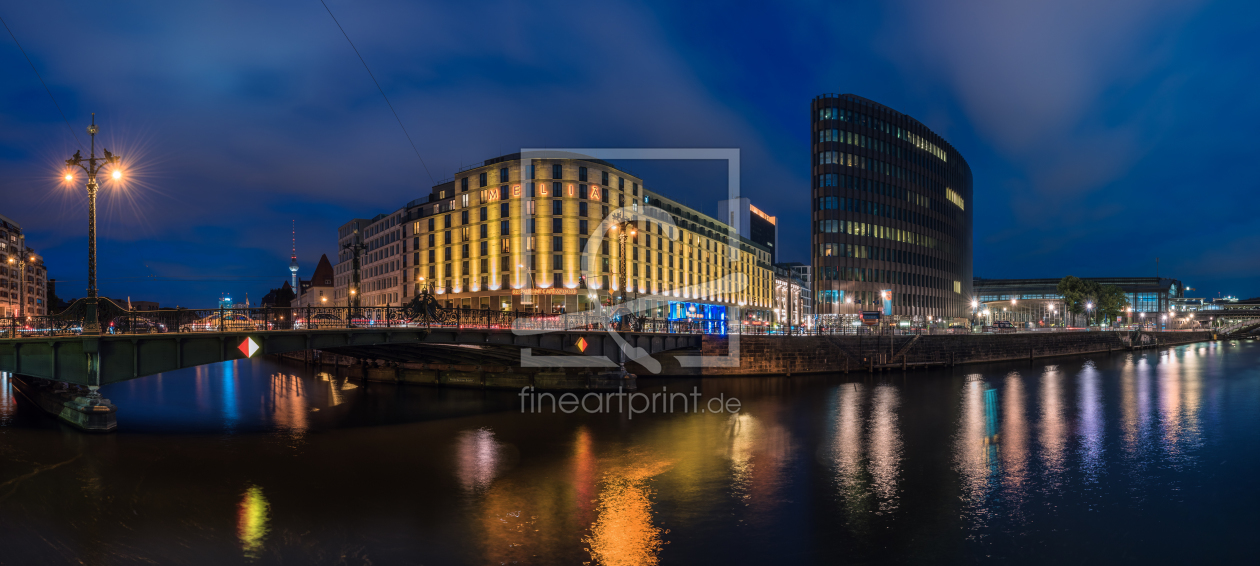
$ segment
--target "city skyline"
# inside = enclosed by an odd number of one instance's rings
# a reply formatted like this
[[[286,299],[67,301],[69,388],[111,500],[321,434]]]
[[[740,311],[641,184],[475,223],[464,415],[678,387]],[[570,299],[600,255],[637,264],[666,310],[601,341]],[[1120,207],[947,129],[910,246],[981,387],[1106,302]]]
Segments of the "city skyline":
[[[94,20],[92,35],[63,33],[90,22],[55,6],[23,6],[3,15],[82,140],[90,112],[97,112],[103,145],[131,159],[129,188],[122,194],[101,190],[101,293],[192,306],[211,303],[221,293],[260,295],[289,278],[290,221],[296,220],[299,275],[308,278],[321,254],[336,257],[336,230],[347,218],[370,218],[426,194],[461,167],[524,147],[736,147],[741,150],[743,195],[782,220],[779,261],[809,261],[810,121],[804,105],[821,92],[852,92],[906,112],[945,138],[966,157],[975,175],[975,277],[1152,276],[1160,257],[1160,274],[1184,280],[1194,296],[1255,296],[1260,266],[1243,260],[1259,238],[1245,208],[1228,206],[1255,191],[1244,160],[1219,149],[1242,145],[1258,110],[1239,96],[1255,81],[1255,49],[1230,47],[1254,27],[1227,5],[1116,3],[1090,21],[1075,20],[1071,3],[1049,8],[892,4],[882,7],[721,11],[626,4],[575,13],[331,3],[331,7],[384,88],[426,163],[421,164],[365,71],[322,6],[305,4],[212,14],[178,6],[122,7]],[[0,165],[6,172],[6,214],[24,226],[28,244],[43,256],[63,298],[83,295],[86,227],[82,190],[58,182],[60,162],[77,148],[60,114],[11,40],[0,51],[6,127],[0,135]],[[712,216],[726,194],[722,167],[705,164],[616,163],[644,179],[644,183]],[[505,33],[462,40],[467,20]],[[555,22],[572,24],[574,38],[530,32]],[[90,69],[78,64],[84,52],[110,54]],[[965,22],[971,33],[961,41],[942,30]],[[1202,204],[1211,214],[1194,215],[1185,202]]]

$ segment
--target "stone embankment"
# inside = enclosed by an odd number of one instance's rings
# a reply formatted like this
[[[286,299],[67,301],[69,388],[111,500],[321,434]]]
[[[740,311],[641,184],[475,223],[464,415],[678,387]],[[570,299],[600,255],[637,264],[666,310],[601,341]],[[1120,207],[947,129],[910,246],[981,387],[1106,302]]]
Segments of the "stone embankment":
[[[874,336],[704,336],[701,350],[680,350],[654,356],[662,368],[657,375],[677,376],[785,375],[815,373],[866,372],[1042,358],[1171,346],[1217,339],[1211,332],[1048,332],[1044,333]],[[332,368],[344,367],[348,377],[370,381],[497,389],[518,389],[529,386],[542,390],[598,390],[635,389],[635,379],[570,368],[527,368],[492,365],[469,365],[413,362],[393,363],[374,360],[361,360],[328,352],[304,351],[281,355],[286,359]],[[631,361],[625,368],[638,376],[650,376],[654,373]],[[691,358],[692,363],[699,356],[705,356],[705,367],[697,367],[679,358]]]
[[[1016,360],[1161,347],[1212,340],[1216,337],[1210,332],[1049,332],[987,335],[829,336],[706,336],[703,343],[703,356],[729,356],[729,362],[722,365],[699,368],[685,368],[672,357],[663,361],[663,374],[696,376],[711,375],[774,375],[878,370]]]
[[[362,360],[329,352],[313,350],[280,354],[280,358],[321,366],[332,366],[328,369],[343,368],[349,378],[368,381],[478,388],[519,390],[527,386],[539,390],[590,390],[601,391],[634,390],[636,386],[634,376],[625,377],[609,372],[576,371],[560,369],[511,367],[507,366],[410,362],[391,363],[374,360]]]

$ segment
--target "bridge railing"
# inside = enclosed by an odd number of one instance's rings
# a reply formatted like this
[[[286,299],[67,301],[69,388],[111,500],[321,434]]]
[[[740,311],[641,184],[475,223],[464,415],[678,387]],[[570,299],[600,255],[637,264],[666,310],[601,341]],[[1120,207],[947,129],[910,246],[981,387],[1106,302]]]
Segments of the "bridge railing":
[[[718,331],[718,322],[691,322],[627,316],[611,317],[590,311],[579,313],[542,313],[441,307],[425,312],[416,312],[397,307],[263,307],[206,309],[114,310],[100,320],[103,334],[135,334],[353,329],[396,328],[459,329],[509,329],[538,332],[611,328],[620,331],[694,334]],[[1,338],[76,335],[82,332],[82,320],[81,315],[0,318],[0,334]]]

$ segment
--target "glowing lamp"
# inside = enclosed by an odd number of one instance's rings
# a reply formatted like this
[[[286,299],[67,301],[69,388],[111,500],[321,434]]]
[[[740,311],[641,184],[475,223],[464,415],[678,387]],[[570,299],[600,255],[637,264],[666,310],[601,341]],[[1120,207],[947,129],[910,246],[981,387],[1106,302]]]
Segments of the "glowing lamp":
[[[111,174],[112,178],[116,180],[121,179],[122,174],[120,170],[115,169]]]

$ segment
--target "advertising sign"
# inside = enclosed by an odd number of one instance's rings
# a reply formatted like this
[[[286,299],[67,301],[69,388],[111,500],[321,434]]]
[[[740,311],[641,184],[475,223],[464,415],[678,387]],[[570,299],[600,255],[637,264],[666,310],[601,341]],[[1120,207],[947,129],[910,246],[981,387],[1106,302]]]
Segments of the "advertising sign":
[[[892,316],[893,296],[891,290],[880,290],[880,296],[882,300],[883,314],[885,316]]]

